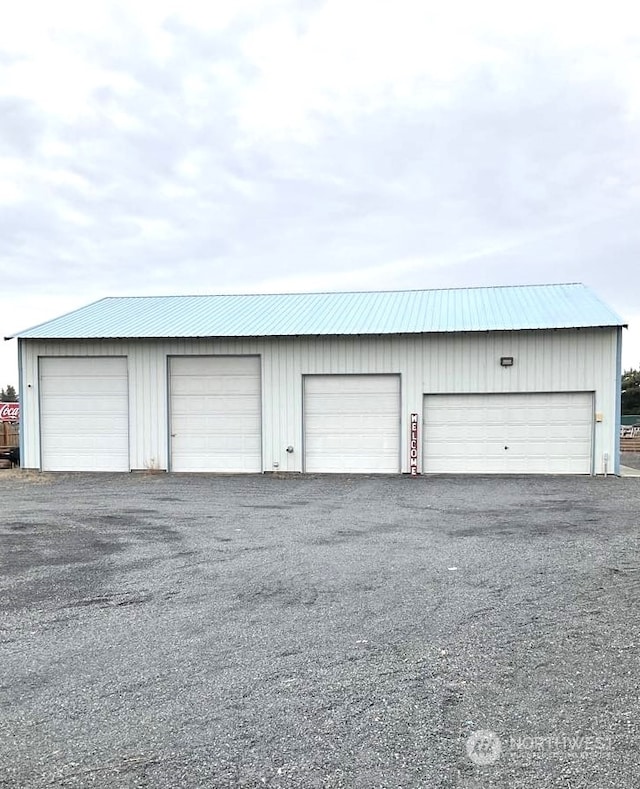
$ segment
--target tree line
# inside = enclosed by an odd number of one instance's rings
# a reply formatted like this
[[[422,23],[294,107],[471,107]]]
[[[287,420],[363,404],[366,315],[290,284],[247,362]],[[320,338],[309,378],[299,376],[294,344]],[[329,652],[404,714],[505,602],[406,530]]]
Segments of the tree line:
[[[4,388],[0,389],[0,402],[18,402],[18,398],[17,393],[14,387],[10,383]]]
[[[622,376],[622,415],[640,415],[640,369],[629,369],[624,372]]]

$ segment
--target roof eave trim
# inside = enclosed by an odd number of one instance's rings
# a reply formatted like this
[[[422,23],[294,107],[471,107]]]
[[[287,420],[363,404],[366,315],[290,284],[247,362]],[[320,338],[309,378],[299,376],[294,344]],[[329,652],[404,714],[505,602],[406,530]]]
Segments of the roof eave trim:
[[[268,334],[200,334],[164,335],[101,335],[87,336],[83,335],[63,336],[44,336],[30,337],[20,333],[5,337],[5,341],[13,339],[22,339],[40,341],[62,341],[141,340],[237,339],[258,339],[312,337],[388,336],[415,336],[429,334],[461,334],[499,332],[579,330],[583,329],[612,329],[623,328],[628,329],[628,323],[607,323],[605,324],[590,324],[559,326],[482,327],[478,327],[458,329],[430,329],[410,331],[368,331],[305,333]]]

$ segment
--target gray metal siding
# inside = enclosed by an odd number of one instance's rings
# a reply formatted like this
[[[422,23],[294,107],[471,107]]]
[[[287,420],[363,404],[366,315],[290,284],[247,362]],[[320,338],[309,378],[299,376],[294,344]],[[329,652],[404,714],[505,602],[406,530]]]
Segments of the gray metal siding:
[[[603,413],[603,421],[595,424],[594,467],[597,474],[603,472],[603,453],[609,453],[609,469],[613,468],[616,446],[616,389],[618,329],[595,329],[395,336],[292,338],[55,341],[21,340],[23,372],[23,447],[25,467],[39,468],[39,435],[37,357],[42,356],[128,355],[129,359],[131,469],[168,468],[167,413],[167,356],[185,354],[258,354],[262,357],[263,425],[263,470],[271,470],[277,461],[281,470],[302,471],[302,378],[303,374],[394,373],[401,374],[401,447],[403,472],[408,470],[408,437],[410,412],[422,414],[424,393],[595,391],[595,411]],[[515,364],[510,369],[499,366],[500,356],[514,356]],[[290,443],[296,449],[292,455],[284,451]]]

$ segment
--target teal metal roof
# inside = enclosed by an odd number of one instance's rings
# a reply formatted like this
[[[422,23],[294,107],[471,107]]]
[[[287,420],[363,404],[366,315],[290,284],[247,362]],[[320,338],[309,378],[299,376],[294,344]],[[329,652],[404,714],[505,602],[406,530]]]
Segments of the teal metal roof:
[[[317,335],[400,334],[548,329],[625,325],[619,316],[582,284],[489,287],[456,289],[371,292],[187,296],[136,297],[110,297],[11,336],[30,339],[241,337]]]

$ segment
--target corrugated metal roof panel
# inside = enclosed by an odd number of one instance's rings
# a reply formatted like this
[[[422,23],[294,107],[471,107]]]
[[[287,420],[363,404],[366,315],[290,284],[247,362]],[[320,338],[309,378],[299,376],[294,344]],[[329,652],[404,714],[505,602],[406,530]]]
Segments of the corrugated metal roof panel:
[[[569,328],[625,325],[619,316],[603,303],[583,284],[573,284],[375,292],[136,297],[110,297],[11,336],[39,339],[103,338],[234,337],[363,334],[395,334]]]

